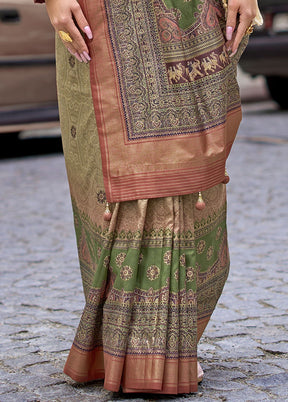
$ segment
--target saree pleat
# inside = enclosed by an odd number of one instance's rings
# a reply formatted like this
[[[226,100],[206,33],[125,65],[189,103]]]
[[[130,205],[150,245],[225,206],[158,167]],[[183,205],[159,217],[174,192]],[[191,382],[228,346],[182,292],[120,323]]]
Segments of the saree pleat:
[[[89,78],[89,67],[76,62],[66,51],[60,41],[57,41],[57,75],[63,146],[72,201],[80,264],[86,303],[64,371],[76,381],[83,382],[104,378],[104,388],[117,392],[121,386],[124,392],[147,392],[172,394],[197,392],[197,343],[214,309],[228,275],[229,263],[226,228],[226,189],[223,183],[203,192],[207,208],[201,211],[195,208],[197,194],[120,202],[112,204],[112,218],[110,222],[102,220],[106,199],[103,180],[101,157]]]
[[[214,309],[227,277],[229,264],[225,222],[225,195],[224,184],[205,192],[207,204],[205,212],[195,212],[196,194],[153,200],[144,200],[121,203],[114,208],[113,219],[107,229],[94,222],[87,221],[74,203],[80,262],[86,273],[90,269],[89,282],[87,274],[84,279],[87,301],[72,348],[64,371],[77,381],[88,381],[99,378],[105,378],[105,388],[116,392],[121,384],[125,392],[157,392],[173,394],[197,391],[197,342]],[[88,253],[85,247],[88,238],[95,239]],[[128,223],[120,218],[129,212],[130,218]]]

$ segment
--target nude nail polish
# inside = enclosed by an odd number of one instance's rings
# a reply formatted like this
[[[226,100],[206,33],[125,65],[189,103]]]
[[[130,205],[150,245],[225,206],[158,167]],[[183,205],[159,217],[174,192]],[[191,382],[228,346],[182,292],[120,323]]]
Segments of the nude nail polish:
[[[83,51],[83,54],[88,61],[91,61],[91,57],[89,55],[86,51]]]
[[[227,41],[230,41],[232,38],[233,31],[233,27],[229,26],[227,27],[226,28],[226,37]]]
[[[86,34],[88,38],[88,39],[92,39],[93,37],[92,31],[91,30],[89,26],[88,25],[83,28],[83,29]]]
[[[80,56],[82,60],[84,63],[88,63],[88,59],[87,61],[85,57],[81,52]]]
[[[78,52],[74,53],[74,55],[77,59],[79,62],[83,62],[83,61],[79,54],[77,53]]]

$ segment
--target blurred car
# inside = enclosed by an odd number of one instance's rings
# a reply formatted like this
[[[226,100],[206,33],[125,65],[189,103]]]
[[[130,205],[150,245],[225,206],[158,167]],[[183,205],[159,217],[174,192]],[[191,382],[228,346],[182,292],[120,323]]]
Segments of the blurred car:
[[[54,44],[54,31],[51,26],[44,6],[34,4],[32,0],[0,0],[0,133],[15,132],[30,128],[50,127],[58,124],[58,113],[56,91]]]
[[[272,98],[284,109],[288,109],[288,98],[287,94],[288,90],[288,0],[259,0],[259,6],[263,16],[264,22],[263,26],[255,29],[254,33],[250,38],[249,44],[240,61],[240,65],[244,71],[249,73],[253,76],[259,75],[264,75],[266,79],[267,85]]]

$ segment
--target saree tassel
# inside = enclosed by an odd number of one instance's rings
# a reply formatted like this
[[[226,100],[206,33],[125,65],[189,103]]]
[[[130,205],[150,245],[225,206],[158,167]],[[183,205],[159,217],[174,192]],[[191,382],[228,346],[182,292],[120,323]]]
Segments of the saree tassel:
[[[226,169],[225,170],[225,174],[224,178],[222,182],[224,184],[228,184],[230,180],[230,178]]]
[[[199,210],[203,210],[205,207],[205,203],[203,199],[202,194],[200,191],[198,194],[198,199],[195,205],[196,209]]]
[[[104,220],[106,221],[110,221],[112,216],[112,212],[111,212],[109,203],[107,202],[106,201],[106,206],[105,211],[103,215]]]

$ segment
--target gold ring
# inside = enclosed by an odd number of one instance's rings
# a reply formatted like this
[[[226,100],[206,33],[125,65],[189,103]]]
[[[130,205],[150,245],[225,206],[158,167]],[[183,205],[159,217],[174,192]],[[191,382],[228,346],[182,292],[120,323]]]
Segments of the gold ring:
[[[253,24],[254,25],[252,22],[248,28],[247,27],[246,34],[248,35],[252,34],[254,30]]]
[[[70,34],[63,31],[59,31],[58,33],[61,39],[65,42],[72,43],[73,41],[70,35],[68,35]]]

